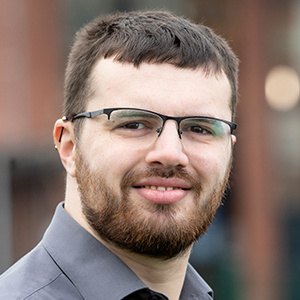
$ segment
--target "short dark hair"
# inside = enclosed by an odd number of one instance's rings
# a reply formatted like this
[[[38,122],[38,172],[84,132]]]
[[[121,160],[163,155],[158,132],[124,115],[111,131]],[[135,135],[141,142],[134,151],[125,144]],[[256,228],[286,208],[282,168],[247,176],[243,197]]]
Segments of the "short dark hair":
[[[224,39],[217,35],[209,28],[203,25],[197,25],[184,18],[178,17],[166,11],[137,11],[126,13],[118,13],[99,17],[85,26],[76,34],[76,38],[70,54],[66,71],[65,84],[65,93],[64,114],[69,118],[80,112],[84,111],[91,91],[90,81],[93,68],[99,59],[114,57],[115,61],[132,63],[137,68],[142,62],[155,64],[168,63],[180,68],[187,68],[191,69],[202,68],[208,75],[225,73],[230,83],[232,92],[230,107],[234,118],[237,101],[238,77],[238,59]]]

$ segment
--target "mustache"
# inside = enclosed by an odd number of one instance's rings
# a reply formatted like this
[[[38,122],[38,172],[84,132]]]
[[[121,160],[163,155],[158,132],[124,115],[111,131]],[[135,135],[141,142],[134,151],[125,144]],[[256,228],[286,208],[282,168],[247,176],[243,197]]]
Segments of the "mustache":
[[[167,179],[170,178],[177,178],[186,181],[196,193],[199,196],[202,188],[200,176],[193,176],[184,169],[180,167],[176,166],[176,167],[169,169],[165,169],[161,167],[149,167],[144,170],[131,170],[126,173],[121,181],[121,188],[122,192],[126,192],[128,188],[132,186],[142,178],[144,179],[147,178],[159,177]]]

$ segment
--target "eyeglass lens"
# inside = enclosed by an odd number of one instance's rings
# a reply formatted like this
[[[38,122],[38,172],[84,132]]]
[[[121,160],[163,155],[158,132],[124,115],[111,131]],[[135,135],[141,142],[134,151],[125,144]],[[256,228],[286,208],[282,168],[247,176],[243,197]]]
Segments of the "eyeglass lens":
[[[148,145],[155,141],[158,136],[160,131],[163,130],[164,120],[159,115],[141,110],[127,109],[116,110],[111,113],[110,118],[109,126],[111,138],[113,141],[135,147],[135,146]],[[184,119],[179,123],[180,125],[179,131],[184,144],[187,143],[193,143],[194,145],[198,143],[205,143],[218,144],[226,142],[230,134],[230,126],[224,122],[218,120],[207,118],[200,118],[188,118]]]

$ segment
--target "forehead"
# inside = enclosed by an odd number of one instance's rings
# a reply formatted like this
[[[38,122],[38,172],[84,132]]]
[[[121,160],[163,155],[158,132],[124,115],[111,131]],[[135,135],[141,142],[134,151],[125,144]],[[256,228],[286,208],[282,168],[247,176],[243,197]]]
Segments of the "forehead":
[[[134,107],[152,110],[164,114],[177,116],[194,115],[205,115],[223,118],[230,119],[231,115],[230,106],[231,90],[229,82],[226,76],[222,72],[218,76],[212,75],[208,76],[201,68],[195,70],[178,68],[169,64],[151,64],[143,63],[137,68],[128,63],[121,63],[113,61],[113,59],[101,59],[94,67],[91,77],[91,84],[93,91],[93,95],[88,104],[88,110],[95,110],[104,108],[125,107]]]

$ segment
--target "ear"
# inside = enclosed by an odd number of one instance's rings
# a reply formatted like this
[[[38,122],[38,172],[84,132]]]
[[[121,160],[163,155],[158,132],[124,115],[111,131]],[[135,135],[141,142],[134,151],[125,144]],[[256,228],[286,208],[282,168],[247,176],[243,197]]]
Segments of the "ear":
[[[236,143],[237,139],[235,135],[231,135],[232,142],[232,146],[233,145]]]
[[[56,149],[59,153],[62,163],[68,174],[75,178],[75,140],[73,126],[71,122],[66,121],[62,119],[56,121],[54,128],[53,135]]]

